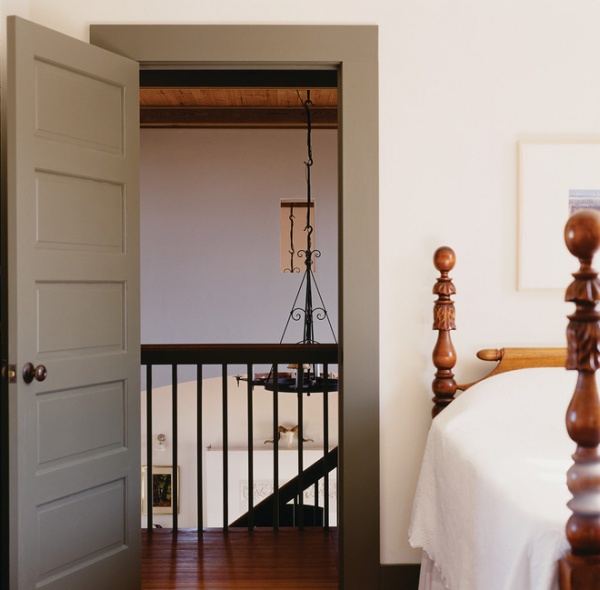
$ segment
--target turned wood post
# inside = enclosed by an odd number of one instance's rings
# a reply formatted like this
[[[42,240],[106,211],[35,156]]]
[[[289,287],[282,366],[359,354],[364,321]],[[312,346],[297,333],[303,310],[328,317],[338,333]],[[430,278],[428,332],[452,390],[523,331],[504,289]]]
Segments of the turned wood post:
[[[565,227],[565,242],[570,252],[580,260],[580,270],[573,274],[574,280],[566,291],[565,300],[576,304],[576,309],[570,317],[567,332],[567,369],[578,370],[577,384],[566,415],[567,432],[577,446],[573,458],[574,462],[567,474],[567,485],[573,497],[567,504],[573,513],[567,522],[566,533],[571,549],[560,562],[560,581],[562,590],[591,590],[600,588],[600,406],[595,373],[599,366],[600,314],[596,308],[600,295],[600,284],[597,273],[592,267],[593,256],[600,246],[600,213],[592,210],[580,210],[571,216]]]
[[[451,338],[450,331],[455,329],[455,316],[454,303],[451,297],[456,291],[452,279],[448,276],[455,263],[455,253],[450,247],[439,247],[434,254],[434,266],[441,273],[433,289],[433,294],[439,296],[434,305],[434,316],[433,329],[438,331],[437,341],[432,354],[433,363],[437,370],[432,385],[432,390],[434,394],[432,414],[433,418],[440,412],[453,400],[457,387],[452,370],[456,361],[456,354]]]

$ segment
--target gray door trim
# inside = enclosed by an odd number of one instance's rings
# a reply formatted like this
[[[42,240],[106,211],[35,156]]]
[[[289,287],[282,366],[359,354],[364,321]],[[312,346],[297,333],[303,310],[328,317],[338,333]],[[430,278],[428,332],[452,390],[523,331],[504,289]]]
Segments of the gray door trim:
[[[91,43],[146,64],[172,64],[256,67],[335,66],[340,72],[339,142],[340,174],[339,184],[340,272],[339,331],[341,360],[340,443],[340,588],[350,589],[379,588],[380,534],[379,423],[379,315],[378,150],[378,30],[376,26],[345,25],[91,25],[90,30]]]

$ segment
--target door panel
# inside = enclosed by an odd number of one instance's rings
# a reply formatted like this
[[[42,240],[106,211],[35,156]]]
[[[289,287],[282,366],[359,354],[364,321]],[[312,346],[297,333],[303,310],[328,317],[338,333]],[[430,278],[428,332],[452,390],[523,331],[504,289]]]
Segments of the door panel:
[[[126,285],[122,282],[93,281],[73,281],[57,282],[41,281],[36,284],[37,298],[37,320],[38,324],[37,349],[40,359],[69,354],[71,359],[75,356],[86,356],[92,351],[99,352],[123,352],[125,348],[125,337],[124,322],[126,315],[124,308],[126,302],[125,295]]]
[[[92,150],[101,150],[122,155],[124,151],[123,114],[123,101],[124,87],[120,85],[88,75],[65,64],[50,63],[36,56],[33,61],[35,81],[37,91],[35,95],[35,126],[37,135],[59,142],[83,146]],[[101,126],[97,125],[98,112],[106,113]],[[68,119],[63,116],[66,111],[69,115]]]
[[[124,435],[124,419],[127,409],[125,392],[126,388],[124,382],[117,382],[90,386],[58,392],[51,392],[38,396],[37,416],[39,443],[38,464],[41,469],[50,469],[66,463],[99,454],[122,449],[126,447]],[[58,434],[52,430],[51,425],[61,420],[73,425],[69,430]]]
[[[37,229],[36,242],[42,249],[58,249],[108,251],[123,253],[124,249],[125,204],[124,189],[122,185],[85,178],[40,172],[36,176],[37,187],[36,192],[37,196],[36,209]]]
[[[22,590],[36,589],[134,590],[140,587],[139,310],[138,63],[11,16],[8,23],[8,74],[4,104],[6,111],[6,184],[3,188],[6,210],[3,227],[8,283],[8,362],[16,367],[16,381],[9,384],[10,520],[10,588]],[[47,378],[26,383],[20,375],[23,365],[46,366]]]

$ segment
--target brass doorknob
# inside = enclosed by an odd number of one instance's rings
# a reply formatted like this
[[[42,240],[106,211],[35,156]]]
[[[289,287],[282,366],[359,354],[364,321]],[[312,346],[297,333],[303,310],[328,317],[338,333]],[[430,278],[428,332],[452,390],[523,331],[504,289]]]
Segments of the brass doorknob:
[[[47,368],[43,365],[39,365],[36,367],[31,363],[26,363],[23,368],[22,375],[23,373],[23,379],[27,384],[31,383],[34,379],[40,382],[45,381],[47,374]]]

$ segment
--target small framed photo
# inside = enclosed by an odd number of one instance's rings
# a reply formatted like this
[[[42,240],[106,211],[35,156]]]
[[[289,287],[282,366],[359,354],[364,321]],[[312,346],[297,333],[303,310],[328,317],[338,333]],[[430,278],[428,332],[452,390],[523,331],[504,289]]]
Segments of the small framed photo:
[[[173,468],[170,466],[152,466],[152,514],[173,514]],[[142,505],[142,514],[148,514],[148,470],[147,466],[142,466],[142,485],[141,489]],[[180,481],[179,466],[176,470],[177,484],[177,501],[178,513],[180,504],[179,500],[180,496]]]

